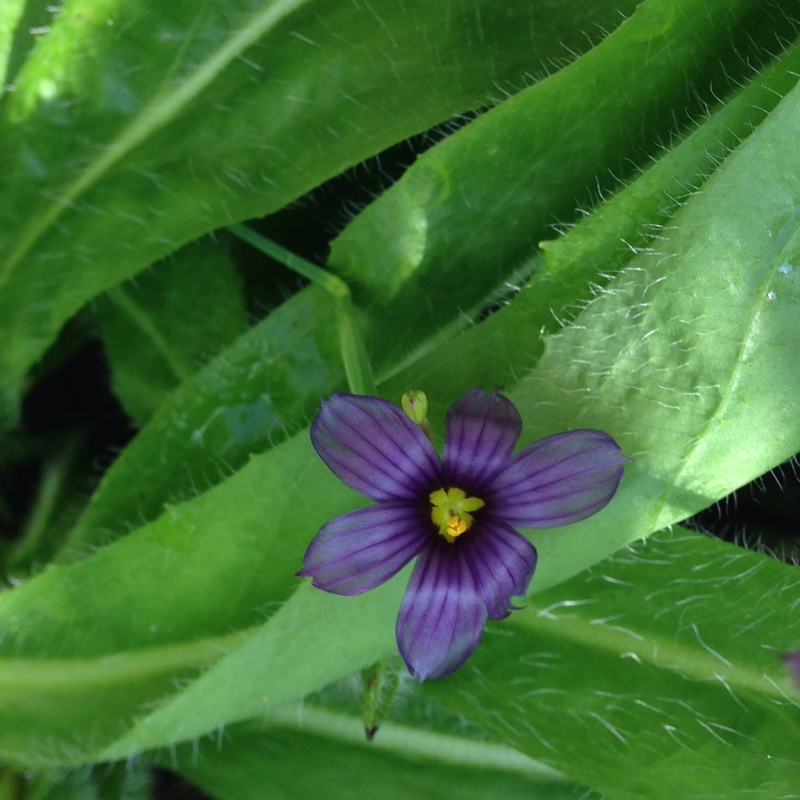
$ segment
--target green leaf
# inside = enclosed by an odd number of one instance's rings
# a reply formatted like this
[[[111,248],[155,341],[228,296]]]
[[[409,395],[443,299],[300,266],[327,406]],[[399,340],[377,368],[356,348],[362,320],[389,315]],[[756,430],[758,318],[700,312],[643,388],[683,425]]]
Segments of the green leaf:
[[[341,512],[352,505],[353,495],[322,465],[304,434],[258,457],[228,480],[193,500],[168,509],[162,517],[76,565],[53,568],[0,596],[0,628],[6,632],[0,644],[0,756],[23,766],[54,766],[112,759],[141,750],[144,741],[163,742],[163,724],[172,742],[260,712],[266,703],[290,702],[384,656],[393,649],[393,621],[403,583],[396,581],[352,603],[319,592],[306,585],[259,628],[264,619],[295,590],[303,547],[337,505]],[[364,627],[354,642],[352,620],[354,610]],[[176,695],[176,682],[192,682]]]
[[[128,283],[114,288],[98,300],[98,313],[104,346],[112,371],[112,385],[125,410],[136,422],[143,423],[150,418],[167,394],[197,371],[200,366],[246,330],[246,317],[239,279],[225,250],[212,241],[204,240],[188,245]]]
[[[352,286],[356,297],[374,312],[374,326],[404,332],[375,347],[378,367],[404,357],[427,338],[431,329],[438,329],[481,307],[487,295],[509,277],[542,238],[551,236],[554,222],[574,219],[576,205],[585,204],[591,193],[617,186],[620,177],[659,153],[665,125],[671,125],[675,114],[685,114],[695,93],[734,85],[730,72],[740,60],[730,58],[739,38],[774,43],[774,30],[760,3],[745,2],[680,0],[672,2],[642,2],[635,14],[590,52],[566,68],[518,94],[422,155],[398,183],[363,211],[333,243],[329,262]],[[637,80],[620,79],[630,75],[647,76]],[[726,66],[721,71],[715,59],[722,59]],[[753,73],[746,67],[742,78]]]
[[[384,387],[391,393],[413,386],[428,390],[433,419],[440,418],[455,395],[476,385],[504,385],[527,421],[522,443],[572,427],[595,427],[612,433],[633,458],[615,502],[600,514],[565,531],[532,533],[541,558],[534,584],[544,589],[599,561],[626,543],[692,515],[800,451],[799,367],[790,345],[800,320],[796,221],[789,210],[798,208],[798,179],[785,165],[796,163],[789,149],[800,127],[798,88],[792,91],[672,218],[651,211],[669,206],[677,185],[689,174],[709,171],[703,148],[721,125],[733,124],[734,137],[762,115],[750,116],[760,94],[794,82],[800,51],[796,46],[764,79],[759,77],[719,119],[711,120],[639,179],[562,239],[548,245],[543,267],[505,309],[402,371]],[[656,232],[634,255],[619,240],[649,229]],[[560,316],[575,320],[562,329]],[[779,244],[771,231],[783,230]],[[631,207],[640,209],[630,222]],[[449,391],[431,391],[443,384]]]
[[[170,394],[138,436],[121,453],[93,495],[89,505],[73,529],[61,558],[73,559],[160,515],[166,503],[185,501],[221,481],[233,471],[242,467],[252,454],[278,444],[305,425],[318,408],[320,397],[343,385],[344,374],[336,338],[330,335],[336,324],[335,307],[325,292],[313,287],[293,296]],[[131,493],[132,484],[140,488]]]
[[[800,71],[800,46],[795,45],[733,96],[684,139],[641,174],[632,184],[620,190],[558,239],[541,241],[537,253],[518,270],[519,278],[511,278],[497,302],[503,304],[486,319],[462,332],[455,343],[431,344],[421,354],[383,384],[382,389],[387,396],[399,395],[411,385],[427,387],[438,381],[450,387],[455,396],[479,384],[509,388],[535,364],[544,349],[545,337],[558,332],[639,253],[659,242],[662,231],[681,204],[686,202],[734,149],[744,141],[797,82]],[[443,418],[448,399],[432,395],[429,399],[436,418]]]
[[[336,174],[391,145],[462,112],[485,105],[498,86],[521,83],[533,60],[556,54],[561,42],[551,38],[546,6],[540,18],[527,1],[498,6],[490,0],[458,0],[329,4],[320,0],[230,0],[199,5],[189,0],[165,4],[149,0],[130,5],[111,0],[66,3],[14,77],[14,92],[5,94],[0,111],[0,149],[9,168],[3,172],[0,217],[0,320],[0,423],[13,422],[21,381],[64,324],[87,301],[206,232],[233,222],[273,212]],[[616,22],[618,3],[604,2],[577,16],[578,21]],[[531,29],[546,46],[532,50]]]
[[[121,736],[93,755],[92,760],[120,759],[143,750],[180,742],[222,729],[231,722],[261,717],[374,663],[396,653],[394,622],[409,570],[405,570],[398,578],[366,595],[347,598],[325,594],[306,583],[257,631],[242,646],[226,655],[194,681],[151,713],[143,715]]]
[[[536,596],[527,610],[513,615],[496,635],[489,634],[473,660],[451,680],[424,684],[424,692],[510,745],[618,800],[694,797],[721,800],[743,794],[763,800],[772,800],[795,787],[800,764],[796,744],[800,733],[799,698],[778,655],[800,643],[800,623],[795,610],[800,601],[800,580],[796,568],[700,535],[679,531],[636,545],[553,590]]]
[[[532,797],[545,797],[549,800],[600,800],[584,786],[577,785],[511,750],[489,743],[389,723],[382,727],[375,742],[366,743],[360,719],[308,706],[290,709],[268,727],[253,724],[236,726],[226,733],[223,744],[211,741],[176,749],[171,762],[185,777],[222,800],[255,800],[263,798],[266,785],[272,794],[290,800],[323,797],[327,800],[361,800],[368,797],[380,797],[386,800],[409,800],[424,797],[458,800],[483,800],[489,796],[513,800],[528,800]]]
[[[197,736],[288,701],[394,652],[393,623],[405,576],[361,598],[335,598],[305,587],[292,594],[303,549],[322,523],[360,503],[320,464],[303,433],[260,455],[206,493],[168,508],[158,519],[78,564],[54,568],[0,596],[0,754],[19,765],[70,764],[115,757]],[[670,221],[656,252],[637,255],[564,330],[546,337],[543,357],[516,371],[520,382],[510,389],[526,423],[525,439],[579,425],[593,425],[613,432],[633,457],[619,495],[601,515],[563,531],[536,532],[541,564],[531,590],[540,592],[594,564],[618,547],[715,500],[799,449],[797,360],[789,344],[798,338],[797,230],[798,184],[793,148],[800,131],[800,95],[795,88]],[[680,640],[680,664],[717,664],[699,641]],[[709,582],[715,604],[739,609],[739,584]],[[428,390],[444,406],[457,394],[444,375],[435,375]],[[500,652],[503,636],[488,635],[478,654]],[[694,550],[683,564],[684,573],[709,562]],[[642,580],[632,602],[639,607],[655,577]],[[521,613],[522,620],[498,624],[493,631],[513,630],[534,615]],[[141,474],[126,488],[149,493],[148,478]],[[734,622],[714,633],[736,644]],[[605,657],[602,642],[588,641],[600,648],[601,663],[619,661],[619,651]],[[755,696],[781,700],[756,681]],[[521,352],[534,343],[532,338],[516,340]],[[719,652],[698,622],[702,640]],[[667,605],[673,625],[680,608]],[[229,429],[223,425],[220,441],[230,441]],[[153,492],[163,503],[163,486]]]
[[[523,441],[572,427],[592,427],[610,432],[633,459],[613,504],[593,518],[570,527],[568,535],[534,534],[543,567],[539,577],[547,587],[596,562],[628,542],[688,517],[793,456],[800,448],[800,363],[791,343],[800,338],[800,187],[792,147],[800,132],[800,90],[796,86],[670,221],[649,252],[639,253],[560,333],[546,338],[544,353],[532,371],[509,393],[527,422]]]

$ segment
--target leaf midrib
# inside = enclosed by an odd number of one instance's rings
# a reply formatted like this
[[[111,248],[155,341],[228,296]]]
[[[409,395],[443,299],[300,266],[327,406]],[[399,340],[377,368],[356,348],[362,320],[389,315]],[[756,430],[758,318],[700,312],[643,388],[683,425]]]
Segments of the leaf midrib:
[[[692,626],[697,640],[697,648],[675,640],[636,629],[596,622],[578,613],[571,616],[557,616],[541,608],[533,619],[529,617],[520,625],[520,620],[511,619],[508,625],[524,627],[528,631],[547,625],[550,634],[584,648],[623,657],[627,656],[656,669],[674,671],[687,680],[720,684],[725,690],[780,703],[787,703],[787,696],[778,683],[761,669],[738,658],[734,664],[706,643],[697,627]],[[576,603],[591,608],[594,604],[588,600]],[[776,655],[776,674],[779,663]]]
[[[763,315],[769,298],[767,288],[772,282],[780,265],[786,263],[785,254],[790,250],[794,252],[798,235],[796,234],[778,250],[770,261],[771,266],[765,269],[765,273],[755,293],[757,299],[750,305],[750,313],[724,389],[720,393],[714,408],[689,446],[673,473],[673,480],[667,483],[660,496],[654,503],[648,530],[652,532],[676,521],[674,517],[664,521],[659,519],[664,509],[668,507],[669,496],[674,487],[682,485],[680,480],[705,445],[709,436],[723,424],[728,409],[733,401],[740,402],[736,391],[742,377],[742,368],[748,361],[748,356],[752,349],[757,348],[759,343],[755,333],[763,328],[757,323]],[[795,220],[800,211],[795,207]]]
[[[120,160],[154,132],[168,124],[204,89],[212,82],[220,71],[283,19],[309,0],[274,0],[270,5],[255,14],[250,24],[244,26],[213,53],[177,88],[162,89],[119,134],[116,139],[105,146],[100,154],[56,200],[23,231],[16,245],[7,258],[4,271],[0,275],[0,292],[6,286],[14,271],[44,232],[68,209],[74,207],[77,198],[96,182]]]
[[[22,693],[55,694],[68,695],[89,688],[119,686],[186,669],[207,667],[240,646],[259,629],[253,628],[221,636],[180,643],[82,658],[68,659],[45,658],[41,659],[22,659],[6,658],[0,659],[0,697],[18,698]]]
[[[489,741],[470,739],[451,734],[421,729],[390,721],[381,724],[375,741],[371,743],[365,740],[363,719],[345,713],[335,712],[306,703],[284,705],[269,714],[269,727],[286,728],[334,739],[339,742],[363,747],[367,749],[395,753],[410,759],[423,759],[458,766],[508,771],[543,778],[559,777],[560,773],[512,748]]]

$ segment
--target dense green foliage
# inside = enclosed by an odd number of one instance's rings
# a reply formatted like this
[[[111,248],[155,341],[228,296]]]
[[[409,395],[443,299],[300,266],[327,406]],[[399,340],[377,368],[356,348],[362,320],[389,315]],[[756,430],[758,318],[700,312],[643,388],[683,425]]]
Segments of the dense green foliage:
[[[687,529],[679,525],[800,452],[800,43],[800,8],[788,0],[375,0],[67,1],[56,9],[36,0],[6,0],[0,9],[2,199],[0,206],[0,563],[0,798],[148,797],[150,766],[166,766],[221,798],[499,797],[762,800],[794,796],[800,783],[800,698],[779,655],[800,646],[798,566]],[[502,387],[524,416],[523,444],[562,430],[589,426],[611,433],[631,458],[617,496],[599,515],[563,529],[527,531],[541,558],[524,609],[489,627],[477,654],[454,676],[420,686],[401,672],[396,698],[373,744],[363,740],[358,672],[381,660],[399,671],[393,624],[408,571],[371,593],[350,599],[323,594],[295,576],[308,542],[324,522],[364,502],[332,476],[310,446],[307,427],[323,396],[347,387],[335,297],[282,272],[225,230],[245,220],[302,249],[304,239],[330,245],[325,268],[346,282],[380,395],[396,401],[409,388],[425,390],[439,437],[448,405],[472,386]],[[71,375],[88,382],[76,412],[58,392]],[[335,237],[319,199],[329,181],[340,218]],[[76,373],[76,360],[100,342],[104,360]],[[384,159],[388,175],[377,198],[363,202]],[[305,226],[298,237],[283,226],[294,212]],[[94,416],[111,403],[112,432]]]

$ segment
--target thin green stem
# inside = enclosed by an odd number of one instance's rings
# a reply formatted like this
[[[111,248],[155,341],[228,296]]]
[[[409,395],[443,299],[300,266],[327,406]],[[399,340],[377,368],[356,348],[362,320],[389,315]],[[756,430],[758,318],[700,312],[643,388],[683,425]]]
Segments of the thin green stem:
[[[76,459],[80,456],[84,436],[81,432],[70,436],[51,460],[45,464],[36,502],[21,537],[9,554],[7,569],[15,571],[26,569],[38,558],[44,563],[48,560],[51,549],[56,545],[53,541],[53,520],[64,497],[65,483],[75,466]]]
[[[258,250],[306,278],[314,284],[321,287],[334,297],[350,297],[350,290],[346,283],[337,276],[308,261],[286,249],[242,224],[238,224],[228,227],[229,231]]]
[[[349,296],[338,298],[337,311],[341,355],[350,391],[355,394],[370,395],[375,395],[375,385],[373,373],[360,326],[356,317],[355,309]]]
[[[341,278],[306,260],[266,238],[244,225],[237,224],[227,228],[231,233],[326,291],[333,299],[336,305],[341,357],[350,391],[356,394],[375,395],[375,383],[363,336],[349,287]]]

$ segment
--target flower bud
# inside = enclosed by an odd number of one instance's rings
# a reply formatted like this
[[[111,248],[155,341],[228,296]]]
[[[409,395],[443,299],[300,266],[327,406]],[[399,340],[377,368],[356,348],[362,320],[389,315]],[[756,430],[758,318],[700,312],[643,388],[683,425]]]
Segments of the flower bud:
[[[420,425],[426,420],[428,408],[427,396],[424,392],[417,390],[411,390],[403,394],[401,401],[401,405],[404,412],[415,424]]]

